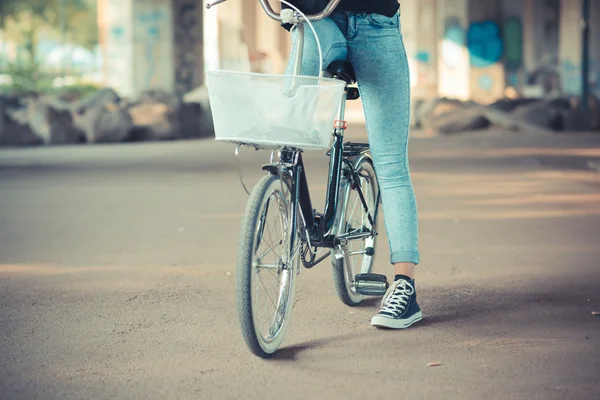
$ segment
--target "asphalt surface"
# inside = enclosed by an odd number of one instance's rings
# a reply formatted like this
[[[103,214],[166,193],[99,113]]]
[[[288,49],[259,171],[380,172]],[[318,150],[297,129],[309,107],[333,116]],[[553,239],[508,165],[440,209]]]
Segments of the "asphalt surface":
[[[346,307],[335,297],[329,260],[300,274],[291,325],[280,352],[271,360],[262,360],[250,354],[241,337],[235,306],[235,267],[238,227],[247,197],[238,180],[232,146],[208,141],[85,146],[0,150],[0,399],[371,399],[600,399],[600,317],[591,315],[600,308],[600,135],[538,136],[487,132],[454,137],[413,139],[410,146],[411,165],[420,213],[420,248],[423,260],[417,271],[417,291],[425,320],[406,331],[377,330],[368,324],[379,303],[370,299],[357,308]],[[314,204],[321,208],[325,194],[326,158],[319,152],[305,154]],[[269,154],[244,149],[240,157],[248,186],[260,177],[259,167]],[[377,247],[376,271],[391,274],[384,231]]]

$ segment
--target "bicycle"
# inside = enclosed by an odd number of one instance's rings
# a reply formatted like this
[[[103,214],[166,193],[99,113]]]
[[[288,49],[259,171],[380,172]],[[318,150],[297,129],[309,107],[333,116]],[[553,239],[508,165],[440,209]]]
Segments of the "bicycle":
[[[381,197],[376,174],[367,143],[344,142],[344,134],[348,126],[344,118],[346,101],[360,98],[352,65],[346,61],[335,61],[325,68],[332,78],[323,78],[322,56],[318,78],[300,76],[305,22],[317,37],[318,51],[322,55],[318,39],[311,22],[328,17],[341,0],[331,0],[321,13],[307,16],[284,0],[279,0],[291,6],[294,11],[276,13],[267,0],[260,0],[263,10],[275,21],[292,23],[298,34],[295,51],[297,55],[292,75],[269,76],[261,74],[215,71],[207,73],[207,82],[215,126],[215,139],[272,151],[270,162],[261,168],[268,173],[254,187],[250,194],[240,228],[236,282],[238,317],[244,339],[251,352],[260,357],[268,357],[278,350],[288,329],[294,298],[296,279],[302,267],[311,269],[331,255],[334,286],[340,301],[349,306],[356,306],[367,296],[383,296],[389,286],[386,276],[370,273],[374,262],[377,235],[377,218]],[[324,212],[320,213],[313,209],[302,156],[303,150],[325,149],[330,159]],[[236,100],[217,95],[228,90],[227,86],[234,83],[240,97],[246,96],[246,90],[253,93],[244,102],[266,102],[250,112],[242,112],[250,122],[260,125],[264,119],[278,118],[275,124],[253,129],[244,127],[227,117]],[[275,108],[293,98],[292,111],[285,118],[265,111],[269,102],[251,91],[262,90],[276,80],[268,92],[277,98],[268,105]],[[268,289],[264,281],[272,277],[273,296],[266,296],[267,313],[258,306],[259,288]],[[311,124],[297,118],[298,108],[312,116]],[[259,80],[258,89],[249,86]],[[255,121],[255,112],[261,115],[260,121]],[[286,123],[288,129],[274,129]],[[226,1],[218,0],[207,8]],[[288,108],[281,108],[285,114]]]

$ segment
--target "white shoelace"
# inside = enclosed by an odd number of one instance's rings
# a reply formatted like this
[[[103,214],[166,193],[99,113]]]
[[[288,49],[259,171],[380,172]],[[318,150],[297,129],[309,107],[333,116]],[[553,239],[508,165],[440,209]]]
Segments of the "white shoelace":
[[[382,300],[380,312],[386,312],[396,316],[402,313],[406,308],[408,304],[408,300],[414,292],[414,288],[411,283],[401,278],[400,280],[394,281],[387,291]]]

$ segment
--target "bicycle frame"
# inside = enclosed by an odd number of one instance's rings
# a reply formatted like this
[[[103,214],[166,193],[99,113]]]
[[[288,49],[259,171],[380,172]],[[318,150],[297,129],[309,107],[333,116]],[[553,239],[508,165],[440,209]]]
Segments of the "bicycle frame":
[[[333,143],[329,152],[330,158],[324,214],[314,214],[304,163],[301,151],[296,149],[285,149],[280,152],[279,162],[264,165],[263,169],[281,177],[289,186],[291,194],[291,202],[292,226],[296,226],[299,212],[305,231],[308,244],[317,247],[334,248],[344,241],[362,239],[377,233],[372,230],[378,214],[380,191],[378,191],[374,210],[369,210],[354,166],[367,157],[370,161],[370,156],[362,153],[357,159],[354,164],[344,157],[344,140],[345,124],[341,124],[333,130]],[[349,179],[357,190],[363,207],[368,217],[371,227],[371,231],[346,236],[340,235],[341,225],[345,219],[345,210],[339,207],[344,164],[349,174]],[[344,96],[338,112],[338,121],[344,120],[346,98]],[[296,231],[292,230],[291,244],[296,243]],[[315,265],[327,256],[318,259]],[[291,249],[292,253],[295,249]]]

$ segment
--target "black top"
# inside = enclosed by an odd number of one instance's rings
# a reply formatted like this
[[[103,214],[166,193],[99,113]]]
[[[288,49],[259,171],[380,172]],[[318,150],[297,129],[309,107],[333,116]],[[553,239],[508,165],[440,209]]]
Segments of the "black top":
[[[359,13],[373,13],[385,15],[391,17],[398,11],[399,5],[398,0],[342,0],[336,9]],[[290,2],[307,14],[315,14],[323,10],[329,1],[327,0],[291,0]]]
[[[342,0],[338,6],[337,9],[359,13],[373,13],[385,15],[391,17],[398,11],[399,5],[398,0]]]

